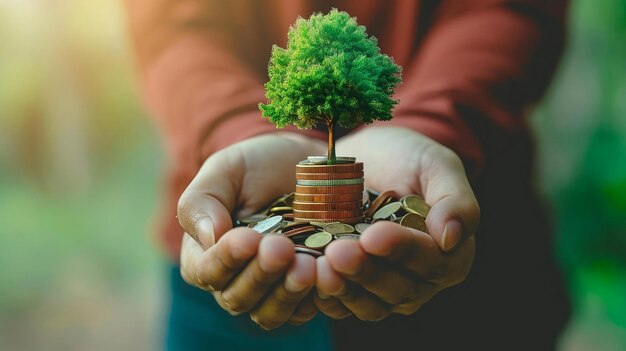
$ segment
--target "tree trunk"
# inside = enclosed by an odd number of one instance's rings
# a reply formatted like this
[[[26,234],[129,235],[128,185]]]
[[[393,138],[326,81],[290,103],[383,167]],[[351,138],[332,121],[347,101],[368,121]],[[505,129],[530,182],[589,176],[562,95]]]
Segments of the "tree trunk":
[[[335,125],[334,121],[330,120],[331,121],[327,121],[328,135],[328,147],[327,164],[329,165],[333,165],[336,163],[335,144],[334,129]]]

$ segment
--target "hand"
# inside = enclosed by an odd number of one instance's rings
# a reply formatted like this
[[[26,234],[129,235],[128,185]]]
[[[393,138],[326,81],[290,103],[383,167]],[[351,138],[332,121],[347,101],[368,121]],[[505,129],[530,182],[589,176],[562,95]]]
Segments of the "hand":
[[[408,194],[421,194],[432,207],[426,219],[429,234],[388,222],[375,223],[363,232],[359,240],[341,240],[333,242],[326,248],[325,255],[317,260],[317,293],[314,297],[315,303],[322,312],[334,318],[343,318],[353,314],[363,320],[381,320],[391,313],[414,314],[422,305],[440,291],[463,281],[469,272],[473,261],[475,249],[474,233],[478,225],[480,214],[479,207],[466,177],[461,161],[455,153],[425,136],[403,128],[384,128],[365,129],[340,141],[337,147],[343,154],[357,157],[365,166],[367,188],[379,191],[393,190],[400,196]]]
[[[188,283],[211,292],[221,307],[234,315],[248,312],[253,320],[265,329],[276,328],[284,323],[301,324],[313,318],[317,311],[312,302],[309,292],[315,283],[316,269],[315,259],[309,255],[295,254],[294,244],[286,237],[264,236],[248,228],[232,228],[231,213],[237,212],[242,217],[251,214],[284,193],[291,192],[295,186],[294,165],[311,154],[324,153],[324,143],[297,134],[278,133],[249,139],[217,152],[208,158],[179,201],[178,218],[185,231],[181,253],[181,275]]]

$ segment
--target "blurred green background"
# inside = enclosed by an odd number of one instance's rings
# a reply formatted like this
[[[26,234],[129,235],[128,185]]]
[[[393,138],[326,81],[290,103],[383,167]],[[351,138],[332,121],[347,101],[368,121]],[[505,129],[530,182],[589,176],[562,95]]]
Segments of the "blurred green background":
[[[152,215],[158,203],[162,170],[165,160],[155,128],[139,102],[122,9],[118,1],[38,0],[0,0],[0,268],[0,350],[66,350],[155,349],[159,344],[162,328],[165,261],[150,238]],[[571,9],[569,46],[551,91],[532,117],[539,153],[537,183],[556,216],[559,259],[566,272],[575,309],[573,318],[560,340],[560,350],[626,350],[626,0],[603,1],[575,0]]]

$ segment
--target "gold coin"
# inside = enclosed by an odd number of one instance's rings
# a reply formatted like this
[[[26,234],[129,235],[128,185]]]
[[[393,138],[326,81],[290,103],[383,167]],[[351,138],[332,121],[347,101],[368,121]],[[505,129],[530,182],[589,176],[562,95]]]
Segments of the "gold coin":
[[[305,242],[305,246],[306,246],[313,249],[320,249],[324,247],[329,243],[332,241],[333,237],[330,233],[326,232],[318,232],[314,234],[313,234],[306,239]]]
[[[421,217],[426,218],[429,212],[430,207],[421,196],[415,195],[409,195],[402,198],[401,200],[403,208],[407,211],[421,216]]]
[[[291,212],[293,211],[293,207],[285,206],[279,206],[275,207],[272,207],[268,212],[268,214],[282,214],[287,212]]]
[[[344,173],[359,172],[363,171],[363,162],[357,162],[352,164],[342,164],[328,165],[324,164],[322,165],[304,164],[300,164],[296,165],[296,173]]]
[[[411,228],[419,230],[423,232],[428,233],[427,227],[424,218],[417,214],[411,213],[404,215],[400,220],[400,225]]]
[[[367,217],[372,217],[376,211],[377,211],[385,205],[392,201],[396,194],[392,191],[385,191],[378,195],[371,203],[364,215]]]
[[[328,224],[323,227],[325,231],[331,234],[335,235],[340,234],[345,234],[352,233],[356,230],[355,229],[354,227],[348,224],[342,223],[335,223],[331,224]]]
[[[375,220],[386,219],[390,217],[402,208],[402,204],[399,202],[392,202],[379,209],[375,214],[374,212],[373,219]]]

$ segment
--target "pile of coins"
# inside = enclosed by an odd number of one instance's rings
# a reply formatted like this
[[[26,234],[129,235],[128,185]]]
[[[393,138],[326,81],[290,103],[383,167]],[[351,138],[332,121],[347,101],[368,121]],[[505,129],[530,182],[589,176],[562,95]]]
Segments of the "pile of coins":
[[[430,209],[430,207],[420,195],[410,195],[399,198],[392,190],[379,193],[369,190],[365,190],[359,194],[362,200],[359,200],[360,208],[363,214],[356,223],[347,223],[343,221],[336,221],[332,222],[316,220],[294,221],[294,216],[297,193],[286,194],[277,199],[265,209],[254,215],[244,218],[235,220],[235,226],[247,226],[264,235],[281,235],[289,238],[294,242],[297,252],[306,253],[317,257],[322,255],[326,246],[334,240],[347,239],[358,239],[360,234],[373,223],[384,220],[396,222],[403,226],[413,228],[425,232],[429,232],[424,221]]]
[[[357,162],[355,158],[349,157],[337,157],[336,164],[327,166],[327,159],[323,156],[311,156],[296,165],[296,189],[293,204],[293,214],[295,222],[305,222],[314,221],[322,223],[341,222],[351,224],[355,224],[363,220],[362,215],[364,183],[363,163]]]

